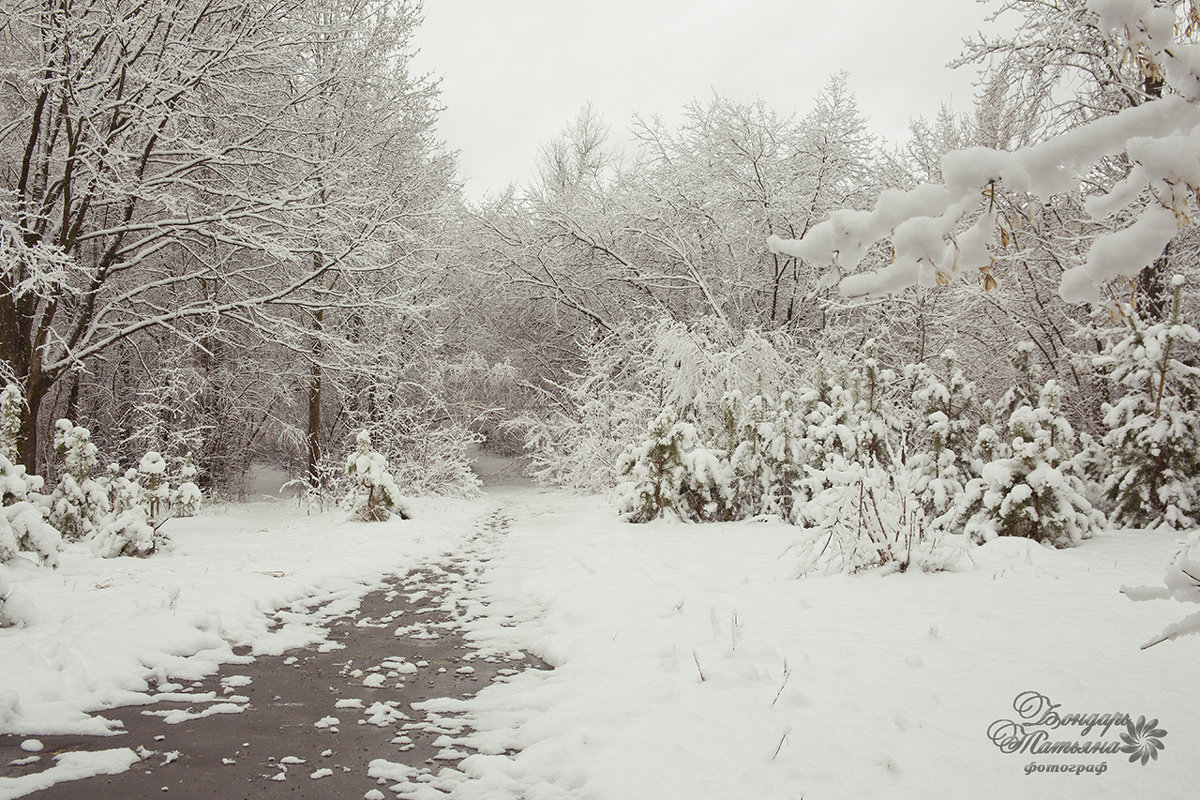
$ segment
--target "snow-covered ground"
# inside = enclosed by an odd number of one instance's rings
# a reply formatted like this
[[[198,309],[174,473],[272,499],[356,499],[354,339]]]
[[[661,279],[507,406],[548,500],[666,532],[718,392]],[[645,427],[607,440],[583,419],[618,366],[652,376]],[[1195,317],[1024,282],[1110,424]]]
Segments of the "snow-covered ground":
[[[84,712],[119,705],[151,702],[147,690],[170,681],[191,680],[216,671],[220,663],[248,659],[234,654],[234,647],[251,647],[254,654],[271,654],[324,641],[326,631],[321,620],[356,607],[361,597],[390,575],[456,548],[468,533],[481,508],[467,501],[433,500],[417,503],[419,519],[370,524],[346,521],[343,511],[308,515],[293,502],[269,501],[209,509],[197,518],[170,520],[174,550],[147,558],[96,558],[85,543],[67,546],[57,570],[32,567],[7,572],[13,584],[4,611],[23,625],[0,629],[0,733],[106,733],[106,724]],[[274,613],[283,609],[283,624],[272,629]]]
[[[373,525],[345,523],[337,513],[307,516],[287,503],[259,503],[207,511],[199,519],[175,521],[176,551],[148,559],[96,559],[68,549],[59,570],[30,570],[17,584],[9,603],[29,624],[0,630],[0,730],[28,734],[103,730],[85,711],[128,702],[147,702],[148,683],[209,673],[243,644],[268,654],[322,640],[321,620],[308,611],[327,600],[326,616],[351,606],[384,576],[454,552],[474,578],[446,602],[470,610],[469,635],[480,647],[533,652],[556,668],[523,672],[467,701],[434,701],[430,711],[468,719],[476,730],[460,742],[481,752],[433,777],[381,762],[374,767],[390,796],[482,798],[819,798],[996,797],[1195,796],[1200,739],[1200,636],[1139,650],[1161,627],[1193,610],[1170,601],[1133,603],[1119,593],[1121,585],[1158,584],[1178,536],[1134,531],[1106,533],[1073,550],[1055,551],[1018,539],[978,547],[955,573],[796,578],[795,529],[779,523],[623,525],[602,501],[510,488],[474,501],[423,501],[414,520]],[[1124,752],[1063,754],[1005,753],[988,738],[997,721],[1043,722],[1049,703],[1066,715],[1119,714],[1158,720],[1164,750],[1145,766]],[[1048,740],[1120,746],[1125,725],[1093,729],[1067,724],[1049,731]],[[500,506],[512,522],[506,534],[470,540],[471,523]],[[289,608],[283,627],[270,630],[270,614]],[[1053,765],[1081,766],[1079,774],[1046,771]]]
[[[445,702],[440,709],[466,713],[481,732],[465,740],[481,750],[441,783],[463,797],[754,798],[1061,797],[1195,797],[1200,736],[1200,636],[1139,650],[1165,624],[1192,610],[1171,601],[1133,603],[1119,593],[1121,584],[1158,584],[1180,538],[1170,534],[1112,531],[1065,552],[1010,538],[973,550],[962,572],[794,579],[793,527],[759,523],[626,525],[599,501],[526,494],[507,498],[513,531],[493,558],[482,582],[486,611],[470,627],[482,644],[529,649],[557,667],[553,672],[529,671],[464,703]],[[1156,762],[1130,764],[1127,755],[1038,755],[1002,752],[987,735],[996,720],[1024,721],[1014,708],[1015,698],[1027,692],[1026,701],[1059,704],[1059,715],[1121,713],[1160,720],[1165,748]],[[1050,730],[1049,741],[1097,741],[1120,746],[1123,727],[1081,736],[1079,725]],[[1054,764],[1098,768],[1104,773],[1061,774],[1039,771]]]

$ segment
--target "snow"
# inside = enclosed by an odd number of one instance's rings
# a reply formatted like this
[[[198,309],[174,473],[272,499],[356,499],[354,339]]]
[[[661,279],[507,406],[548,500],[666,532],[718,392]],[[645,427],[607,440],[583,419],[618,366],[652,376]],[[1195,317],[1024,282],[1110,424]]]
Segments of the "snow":
[[[126,771],[140,758],[130,747],[90,752],[75,751],[63,753],[55,756],[56,765],[44,771],[17,777],[0,777],[0,800],[9,800],[65,782],[101,775],[112,775]]]
[[[792,797],[919,798],[951,795],[982,785],[995,797],[1189,796],[1195,783],[1190,749],[1200,738],[1200,723],[1190,711],[1200,703],[1194,676],[1200,636],[1141,651],[1143,641],[1177,613],[1170,603],[1132,604],[1117,591],[1123,582],[1159,583],[1177,540],[1140,531],[1105,532],[1071,550],[1058,551],[1024,540],[999,541],[970,550],[973,569],[956,573],[840,576],[794,580],[787,552],[797,530],[777,523],[680,524],[657,521],[640,526],[622,524],[599,502],[525,498],[523,510],[511,503],[512,533],[483,575],[487,612],[469,625],[476,643],[491,649],[525,648],[555,665],[554,671],[527,671],[483,689],[473,700],[429,703],[444,714],[460,714],[479,731],[462,735],[459,746],[481,750],[445,775],[455,797],[535,796],[547,784],[566,788],[561,794],[601,798]],[[1116,711],[1158,719],[1169,734],[1163,756],[1150,767],[1130,766],[1120,753],[1093,783],[1025,772],[1029,763],[1097,763],[1096,757],[1004,754],[986,738],[991,722],[1013,716],[1016,696],[1034,689],[1073,712]]]
[[[119,705],[155,703],[152,687],[174,680],[194,680],[216,671],[221,663],[249,661],[253,655],[276,654],[324,641],[321,618],[310,609],[329,602],[323,614],[334,615],[355,609],[359,598],[380,584],[386,572],[404,572],[417,563],[451,549],[468,531],[478,508],[464,501],[437,499],[418,505],[422,519],[367,524],[347,522],[344,511],[312,515],[286,502],[265,502],[207,510],[197,517],[167,521],[176,549],[147,558],[96,559],[85,542],[65,546],[58,570],[0,564],[0,583],[12,582],[4,613],[18,618],[19,626],[0,628],[0,731],[22,734],[108,733],[111,724],[85,712]],[[234,655],[234,647],[250,647],[251,656]],[[278,612],[281,625],[272,630],[272,616]]]
[[[322,619],[349,611],[387,573],[453,558],[472,580],[456,581],[442,608],[472,610],[465,629],[481,658],[520,650],[542,658],[555,669],[512,672],[467,698],[420,703],[438,732],[436,764],[418,769],[377,755],[367,773],[390,791],[364,795],[493,799],[523,797],[653,798],[756,797],[927,798],[979,791],[994,797],[1192,796],[1194,751],[1200,739],[1200,688],[1194,679],[1200,635],[1138,649],[1181,613],[1165,592],[1136,603],[1120,593],[1121,586],[1158,585],[1181,542],[1175,532],[1105,531],[1066,551],[1007,536],[967,549],[956,572],[797,578],[799,528],[779,522],[689,524],[664,519],[631,526],[601,500],[512,487],[475,501],[423,501],[413,520],[348,524],[343,513],[308,516],[283,502],[205,510],[200,517],[174,521],[176,550],[147,559],[98,560],[69,545],[59,570],[23,570],[14,588],[29,608],[26,627],[0,629],[0,730],[28,734],[107,731],[87,710],[180,696],[171,685],[247,659],[232,652],[240,644],[264,655],[323,642]],[[1070,713],[1121,713],[1153,720],[1168,733],[1157,761],[1131,765],[1126,755],[1003,753],[987,736],[992,723],[1019,718],[1015,698],[1032,690]],[[0,781],[0,798],[15,797],[69,779],[127,768],[138,759],[131,750],[66,754],[44,773]],[[400,704],[349,699],[338,708],[359,708],[385,726],[407,719]],[[193,712],[245,700],[212,692],[189,696]],[[473,541],[474,522],[499,514],[509,522]],[[1085,738],[1118,742],[1123,726]],[[1079,738],[1077,729],[1059,729],[1053,739]],[[232,675],[223,691],[245,683]]]

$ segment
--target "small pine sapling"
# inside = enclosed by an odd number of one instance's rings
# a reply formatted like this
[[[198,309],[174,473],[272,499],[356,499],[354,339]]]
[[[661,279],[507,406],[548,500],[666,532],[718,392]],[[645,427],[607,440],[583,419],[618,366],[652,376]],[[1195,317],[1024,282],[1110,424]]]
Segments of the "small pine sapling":
[[[0,393],[0,455],[15,463],[19,460],[18,447],[20,436],[21,422],[24,405],[21,390],[14,384],[8,384]]]
[[[731,486],[731,505],[734,516],[738,518],[751,517],[766,513],[772,493],[773,483],[767,450],[773,436],[772,403],[758,394],[744,402],[739,391],[726,394],[721,404],[726,420],[727,439],[726,450],[732,475]]]
[[[194,463],[192,453],[188,452],[178,470],[177,477],[178,485],[170,491],[170,503],[172,515],[176,517],[192,517],[199,513],[203,500],[203,493],[195,482],[198,475],[198,471]]]
[[[140,503],[145,509],[149,519],[153,521],[163,520],[170,516],[171,507],[170,500],[170,486],[166,475],[167,463],[161,454],[155,451],[148,451],[141,460],[137,472],[142,492]]]
[[[873,338],[864,343],[862,362],[855,388],[855,404],[853,418],[856,424],[857,451],[859,460],[866,464],[889,465],[892,460],[895,441],[905,426],[889,396],[889,389],[896,381],[896,374],[890,370],[880,368],[877,359],[877,345]]]
[[[139,504],[142,493],[142,488],[138,482],[137,471],[133,469],[122,472],[118,463],[110,463],[106,469],[106,474],[98,481],[106,495],[112,513],[118,515]]]
[[[23,553],[31,554],[35,560],[56,567],[61,543],[61,533],[45,520],[44,498],[37,493],[44,483],[39,476],[26,474],[24,466],[16,464],[0,453],[0,564],[11,561]]]
[[[716,452],[700,446],[695,424],[680,420],[673,406],[667,406],[650,426],[645,440],[637,446],[627,448],[618,461],[618,471],[626,480],[618,489],[618,510],[628,522],[642,523],[667,515],[690,521],[714,521],[733,518],[729,503],[731,475],[728,466]]]
[[[89,430],[60,418],[55,425],[54,447],[58,458],[58,483],[50,497],[49,522],[61,532],[64,538],[76,541],[93,536],[104,518],[111,510],[109,499],[103,486],[91,477],[97,462],[97,446],[91,442]]]
[[[134,504],[123,511],[112,515],[103,522],[97,534],[92,540],[92,551],[101,557],[108,558],[124,556],[135,557],[147,557],[161,551],[170,549],[171,543],[168,535],[163,531],[161,522],[156,526],[148,516],[146,508],[139,504]]]
[[[149,452],[140,462],[141,471],[132,468],[122,473],[118,464],[113,463],[108,466],[106,476],[99,482],[110,504],[111,514],[100,523],[98,532],[92,540],[93,553],[101,557],[146,557],[171,548],[171,540],[162,527],[169,517],[169,506],[165,501],[164,488],[169,491],[167,482],[164,478],[165,463],[157,452]],[[162,515],[161,519],[152,516],[150,509],[151,500]],[[151,482],[157,476],[153,489],[148,488]]]
[[[967,380],[957,365],[955,352],[948,349],[941,354],[945,372],[940,376],[924,364],[909,365],[904,372],[913,384],[912,402],[919,415],[917,430],[917,449],[908,459],[907,467],[912,473],[913,489],[930,525],[942,529],[950,530],[957,515],[959,496],[970,477],[970,465],[973,443],[973,421],[968,414],[974,402],[974,384]]]
[[[373,450],[370,435],[367,430],[361,430],[356,437],[356,449],[349,455],[346,465],[346,474],[352,482],[351,489],[342,501],[342,507],[350,513],[352,518],[362,521],[385,521],[395,514],[402,519],[410,519],[411,515],[395,482],[393,475],[389,472],[387,459],[381,454]]]
[[[764,456],[764,467],[767,472],[768,494],[763,499],[763,513],[774,515],[785,521],[794,522],[798,511],[807,499],[802,484],[807,456],[804,448],[807,427],[803,415],[797,406],[794,396],[786,391],[772,410],[772,422]]]
[[[1105,409],[1104,424],[1109,428],[1102,441],[1109,456],[1109,473],[1103,490],[1113,505],[1112,522],[1122,526],[1188,528],[1200,518],[1200,368],[1194,365],[1200,332],[1182,320],[1182,277],[1176,275],[1170,320],[1147,326],[1132,309],[1126,309],[1124,337],[1093,362],[1100,368],[1109,371],[1110,379],[1125,389],[1127,394]]]
[[[1058,547],[1073,546],[1102,528],[1105,518],[1089,503],[1085,484],[1075,471],[1072,459],[1075,436],[1061,409],[1062,389],[1052,379],[1042,388],[1037,406],[1021,405],[1013,410],[1006,426],[1006,436],[997,440],[989,427],[987,442],[981,442],[978,451],[992,456],[982,467],[982,475],[968,483],[962,499],[968,517],[964,531],[977,541],[987,541],[998,536],[1021,536]]]

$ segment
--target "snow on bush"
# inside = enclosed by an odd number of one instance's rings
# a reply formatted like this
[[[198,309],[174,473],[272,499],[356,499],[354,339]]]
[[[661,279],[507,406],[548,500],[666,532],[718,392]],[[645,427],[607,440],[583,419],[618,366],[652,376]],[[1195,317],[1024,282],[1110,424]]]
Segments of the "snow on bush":
[[[106,470],[106,474],[99,482],[105,492],[111,512],[116,515],[120,514],[139,504],[142,496],[142,488],[138,482],[137,470],[133,469],[122,472],[118,463],[110,463]]]
[[[94,536],[102,519],[110,512],[110,503],[103,486],[91,477],[97,462],[97,446],[91,442],[89,429],[75,425],[68,419],[59,419],[55,425],[54,447],[58,458],[58,482],[50,498],[48,521],[68,540],[78,540]]]
[[[786,475],[790,455],[795,455],[790,440],[789,419],[791,400],[790,394],[778,406],[759,394],[745,401],[739,391],[727,393],[720,403],[726,426],[725,452],[729,453],[731,515],[738,518],[780,514],[784,506],[790,506],[780,488],[799,474],[797,469]]]
[[[167,476],[167,462],[158,451],[149,451],[140,460],[137,470],[139,484],[142,492],[138,502],[146,509],[147,517],[151,520],[160,520],[170,515],[170,486]]]
[[[1200,519],[1200,369],[1193,365],[1200,336],[1196,328],[1181,321],[1182,278],[1176,276],[1170,320],[1147,326],[1132,308],[1125,307],[1126,334],[1095,361],[1127,394],[1105,409],[1104,424],[1109,428],[1102,441],[1108,455],[1109,472],[1103,490],[1113,504],[1112,521],[1123,526],[1187,528]]]
[[[930,531],[925,524],[923,508],[916,500],[912,487],[903,483],[912,477],[900,472],[898,477],[885,468],[833,455],[825,474],[826,485],[807,505],[806,514],[812,521],[793,548],[797,554],[797,575],[847,573],[876,569],[904,572],[912,567],[926,572],[953,569],[966,547],[962,537]]]
[[[24,467],[13,463],[4,455],[0,453],[0,564],[11,561],[23,553],[31,555],[34,559],[52,566],[56,565],[61,541],[61,533],[45,521],[44,498],[37,494],[44,482],[37,475],[27,475]]]
[[[177,477],[178,485],[170,491],[170,505],[172,517],[191,517],[199,513],[203,500],[203,493],[195,482],[198,472],[193,460],[192,454],[188,452],[178,470]]]
[[[15,463],[23,402],[21,393],[15,385],[9,384],[0,394],[0,564],[11,562],[24,552],[32,556],[35,560],[53,566],[57,565],[61,536],[60,532],[46,521],[45,498],[38,493],[44,484],[41,477],[27,474],[24,466]],[[4,593],[0,591],[0,604]]]
[[[151,451],[142,458],[138,469],[128,469],[123,473],[117,463],[110,463],[103,478],[97,483],[104,496],[110,511],[97,526],[97,530],[91,541],[92,552],[101,557],[108,558],[125,556],[146,557],[171,548],[171,539],[163,527],[170,515],[170,488],[165,476],[166,462],[159,453]]]
[[[160,522],[156,527],[144,506],[136,504],[123,511],[106,518],[92,541],[92,550],[98,556],[108,558],[124,556],[137,557],[147,557],[161,551],[170,549],[171,543],[169,537],[162,529]]]
[[[732,518],[730,485],[732,477],[727,461],[701,444],[695,424],[680,419],[673,406],[667,406],[651,425],[644,440],[622,453],[617,469],[626,480],[618,489],[618,510],[627,521],[639,523],[666,516],[689,521],[713,521]]]
[[[384,521],[395,515],[408,520],[411,515],[406,506],[393,476],[388,470],[388,463],[386,457],[372,449],[370,434],[365,429],[357,434],[355,451],[349,455],[346,465],[346,474],[353,484],[341,503],[342,507],[350,513],[352,518],[363,521]]]
[[[1100,529],[1105,522],[1104,515],[1091,506],[1083,480],[1075,471],[1073,460],[1074,433],[1061,411],[1062,390],[1053,379],[1042,388],[1037,406],[1021,405],[1013,410],[1001,436],[988,427],[980,433],[987,443],[978,449],[991,455],[990,460],[982,466],[982,475],[970,481],[963,495],[962,504],[968,517],[964,531],[976,541],[985,542],[1000,536],[1025,537],[1057,547],[1074,546]]]

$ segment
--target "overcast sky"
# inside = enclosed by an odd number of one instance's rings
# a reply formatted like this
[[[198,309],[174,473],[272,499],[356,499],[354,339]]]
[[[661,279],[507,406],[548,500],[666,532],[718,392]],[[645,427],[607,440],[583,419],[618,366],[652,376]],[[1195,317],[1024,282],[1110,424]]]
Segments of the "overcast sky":
[[[686,102],[716,94],[749,101],[760,98],[779,112],[804,114],[831,74],[846,69],[851,89],[876,131],[893,140],[903,138],[910,117],[935,115],[942,100],[951,102],[956,110],[969,111],[974,73],[945,67],[959,52],[962,39],[983,27],[986,7],[969,0],[590,0],[425,0],[425,22],[417,36],[417,69],[441,76],[444,112],[438,129],[448,145],[457,151],[469,198],[530,181],[537,146],[557,135],[589,100],[623,140],[632,113],[659,114],[672,121]]]

